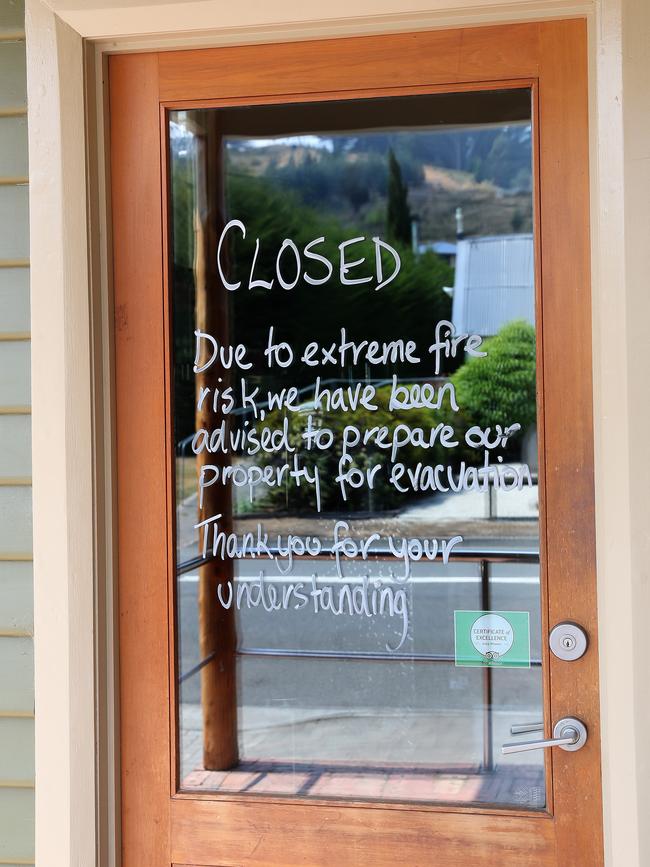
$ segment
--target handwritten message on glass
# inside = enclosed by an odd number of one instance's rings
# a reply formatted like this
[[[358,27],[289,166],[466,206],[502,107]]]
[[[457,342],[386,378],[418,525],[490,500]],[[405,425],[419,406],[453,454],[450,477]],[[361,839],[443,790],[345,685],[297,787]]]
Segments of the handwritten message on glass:
[[[409,634],[409,607],[404,585],[410,581],[412,563],[423,560],[448,562],[451,551],[464,540],[460,533],[448,538],[405,537],[377,531],[353,537],[347,520],[336,520],[331,536],[268,533],[260,520],[254,530],[240,534],[228,530],[230,516],[209,510],[209,492],[215,487],[232,487],[236,499],[245,498],[251,508],[283,495],[292,500],[295,494],[318,515],[333,508],[344,509],[355,496],[388,491],[391,502],[431,493],[517,491],[534,484],[527,463],[508,464],[503,458],[512,439],[521,435],[522,425],[516,417],[488,426],[466,422],[464,400],[452,378],[439,383],[435,380],[452,360],[479,367],[490,351],[479,334],[458,333],[450,320],[431,322],[426,342],[407,336],[386,340],[352,338],[342,326],[331,341],[293,339],[294,328],[309,328],[309,322],[265,324],[263,343],[254,354],[246,344],[224,342],[211,333],[196,328],[193,373],[200,377],[218,369],[217,386],[198,381],[196,409],[206,423],[192,434],[191,449],[201,460],[198,476],[199,535],[202,557],[256,561],[256,580],[235,584],[232,579],[217,586],[218,600],[223,607],[328,611],[335,615],[370,617],[386,613],[401,620],[399,640],[386,648],[397,652]],[[217,270],[227,292],[292,292],[300,282],[303,291],[324,291],[332,280],[341,287],[365,285],[370,306],[375,292],[388,293],[401,268],[399,251],[380,238],[353,237],[338,244],[338,259],[331,261],[321,250],[325,237],[314,238],[302,247],[285,238],[275,257],[274,278],[262,280],[254,272],[263,239],[255,238],[247,282],[227,278],[222,258],[231,231],[247,239],[246,224],[234,218],[222,229],[217,246]],[[334,558],[339,585],[322,582],[314,564],[310,582],[284,583],[280,589],[266,580],[270,569],[289,576],[295,557],[319,558],[326,553]],[[345,584],[346,562],[370,559],[380,549],[397,561],[386,578],[364,576],[360,584]],[[259,386],[260,376],[282,371],[287,381],[280,389]],[[408,374],[424,365],[431,370],[432,381],[412,382]],[[375,385],[375,369],[400,368],[385,384]],[[347,385],[330,385],[351,370],[365,370],[364,379],[350,377]],[[455,458],[458,450],[481,457],[479,462]],[[302,379],[292,383],[292,370],[301,369]],[[369,263],[365,254],[370,243],[374,254]],[[304,385],[304,370],[314,378]]]
[[[496,757],[513,724],[542,718],[537,355],[531,108],[530,89],[485,91],[176,110],[169,113],[171,406],[174,456],[175,628],[180,772],[184,788],[322,797],[544,805],[544,755],[505,765]]]

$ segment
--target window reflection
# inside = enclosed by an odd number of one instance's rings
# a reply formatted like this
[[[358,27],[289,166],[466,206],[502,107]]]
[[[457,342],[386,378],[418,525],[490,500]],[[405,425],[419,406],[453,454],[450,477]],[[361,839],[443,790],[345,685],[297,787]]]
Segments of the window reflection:
[[[170,119],[176,532],[178,572],[177,648],[181,678],[179,716],[180,776],[182,788],[324,797],[486,803],[542,808],[545,804],[543,755],[499,756],[511,725],[542,718],[535,312],[530,96],[526,90],[327,103],[171,112]],[[529,631],[529,658],[511,666],[460,664],[454,612],[525,612]],[[425,348],[436,342],[436,324],[447,322],[455,334],[479,335],[485,356],[464,351],[404,357],[407,340]],[[431,432],[460,422],[464,429],[513,430],[493,452],[464,440],[451,451]],[[267,363],[271,325],[275,342],[290,346],[296,361],[285,368]],[[372,485],[337,482],[348,444],[351,468],[367,476],[378,466]],[[318,485],[279,470],[296,459],[318,469]],[[279,432],[275,449],[249,454],[266,430]],[[305,428],[332,440],[328,449],[306,449]],[[268,395],[294,388],[291,409],[274,407]],[[251,484],[251,471],[266,464],[275,483]],[[382,472],[389,457],[405,468],[397,479]],[[410,539],[420,544],[411,561],[399,556]],[[236,347],[245,346],[247,369],[234,364]],[[334,557],[331,544],[344,536],[350,543]],[[435,559],[421,552],[434,539],[439,549]],[[373,410],[361,401],[365,385],[371,387]],[[259,555],[260,532],[272,557]],[[448,467],[445,475],[426,471],[439,463]],[[461,484],[464,473],[483,482]],[[219,346],[215,363],[200,369]],[[403,429],[422,431],[414,441]],[[401,407],[394,395],[405,388]]]

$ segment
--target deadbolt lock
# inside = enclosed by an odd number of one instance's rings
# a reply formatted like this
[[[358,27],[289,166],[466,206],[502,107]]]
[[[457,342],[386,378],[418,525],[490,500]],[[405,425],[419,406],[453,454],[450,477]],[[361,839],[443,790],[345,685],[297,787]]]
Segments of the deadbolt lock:
[[[563,622],[556,625],[551,631],[549,637],[549,645],[551,650],[556,657],[565,661],[573,661],[582,657],[586,651],[588,644],[587,634],[581,627],[574,623],[570,622]]]

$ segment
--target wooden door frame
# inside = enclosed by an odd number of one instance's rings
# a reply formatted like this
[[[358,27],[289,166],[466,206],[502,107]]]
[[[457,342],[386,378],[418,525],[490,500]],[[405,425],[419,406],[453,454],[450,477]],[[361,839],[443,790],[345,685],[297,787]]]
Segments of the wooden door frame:
[[[554,864],[556,853],[586,867],[602,863],[593,473],[586,21],[574,20],[250,47],[123,55],[110,57],[111,143],[117,438],[123,858],[125,865],[201,863],[206,844],[219,834],[221,864],[288,864],[292,844],[310,864],[322,863],[324,847],[330,864],[360,863],[371,833],[388,847],[397,834],[404,863],[421,863],[426,852],[452,866],[470,858],[509,854],[512,864]],[[554,752],[553,814],[536,815],[479,808],[289,803],[280,799],[175,794],[170,748],[170,604],[167,581],[171,567],[168,372],[163,170],[165,157],[160,121],[166,107],[273,98],[325,98],[329,92],[354,96],[396,89],[457,89],[487,82],[532,82],[537,87],[539,114],[539,264],[542,281],[540,319],[554,324],[543,332],[539,386],[544,389],[545,418],[566,419],[574,435],[568,443],[559,424],[544,425],[546,501],[551,504],[542,551],[548,568],[547,623],[571,618],[586,625],[593,642],[589,654],[570,666],[544,654],[551,682],[550,718],[576,714],[587,722],[592,737],[580,753]],[[171,837],[185,840],[182,849],[171,850]],[[165,540],[165,544],[143,546],[142,539]],[[165,431],[165,439],[151,437],[151,431]]]

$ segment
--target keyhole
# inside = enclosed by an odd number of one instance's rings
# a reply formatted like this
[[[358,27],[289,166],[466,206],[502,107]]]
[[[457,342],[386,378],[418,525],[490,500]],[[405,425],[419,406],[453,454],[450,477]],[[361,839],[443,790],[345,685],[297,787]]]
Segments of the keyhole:
[[[585,652],[587,645],[587,637],[583,630],[575,624],[568,622],[563,622],[556,625],[551,631],[549,638],[549,643],[552,653],[560,659],[567,661],[572,661],[581,657]]]

